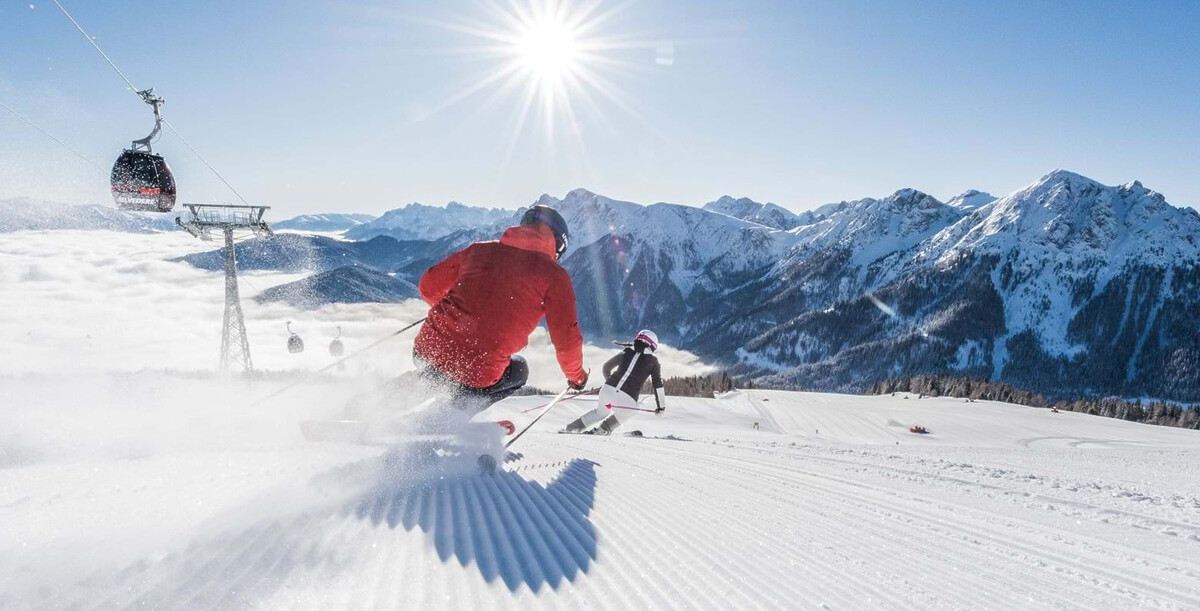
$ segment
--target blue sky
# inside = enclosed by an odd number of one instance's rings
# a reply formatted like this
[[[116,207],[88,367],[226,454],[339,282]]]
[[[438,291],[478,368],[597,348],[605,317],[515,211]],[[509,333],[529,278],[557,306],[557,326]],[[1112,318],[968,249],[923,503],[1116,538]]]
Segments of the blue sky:
[[[578,186],[622,199],[700,204],[727,193],[797,209],[914,187],[944,199],[972,187],[1004,195],[1059,167],[1111,184],[1139,179],[1179,206],[1200,203],[1200,2],[847,2],[650,0],[600,3],[595,15],[609,15],[584,38],[591,43],[620,41],[577,60],[581,69],[600,74],[611,87],[583,87],[567,96],[577,115],[573,125],[563,118],[561,97],[551,123],[536,111],[519,127],[524,80],[507,90],[496,83],[450,104],[456,95],[498,71],[504,60],[489,41],[461,30],[468,25],[513,32],[481,2],[180,2],[65,0],[67,7],[139,87],[153,86],[168,101],[163,111],[202,154],[249,200],[274,206],[276,218],[318,211],[378,212],[412,201],[518,207],[546,192],[558,195]],[[107,168],[127,142],[148,132],[151,116],[50,1],[0,1],[0,100]],[[0,109],[0,195],[107,202],[107,177]],[[173,163],[184,201],[233,200],[233,196],[169,133],[154,147]]]

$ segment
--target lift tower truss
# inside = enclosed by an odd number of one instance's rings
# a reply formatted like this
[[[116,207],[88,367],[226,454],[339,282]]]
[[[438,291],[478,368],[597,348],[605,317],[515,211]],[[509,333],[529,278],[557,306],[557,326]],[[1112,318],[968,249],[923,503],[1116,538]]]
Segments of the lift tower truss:
[[[222,232],[224,239],[225,299],[220,362],[220,370],[227,371],[238,369],[247,372],[254,370],[241,307],[236,272],[236,259],[234,245],[235,234],[261,236],[274,234],[263,218],[268,206],[184,203],[190,212],[190,220],[176,219],[176,223],[194,236],[206,241],[212,241],[214,232]]]

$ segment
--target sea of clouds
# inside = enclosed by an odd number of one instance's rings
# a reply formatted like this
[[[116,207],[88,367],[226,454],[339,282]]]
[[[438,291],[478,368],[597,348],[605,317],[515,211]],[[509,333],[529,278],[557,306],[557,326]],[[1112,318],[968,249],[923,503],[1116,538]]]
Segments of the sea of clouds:
[[[134,372],[147,370],[214,371],[218,362],[224,301],[223,275],[198,269],[169,259],[216,247],[180,232],[147,235],[96,231],[45,231],[0,234],[0,375],[31,373]],[[306,312],[281,303],[258,304],[251,298],[260,291],[307,274],[241,273],[241,300],[255,368],[268,371],[313,371],[334,362],[327,345],[340,333],[349,353],[425,315],[424,303],[332,305]],[[344,375],[396,375],[412,367],[410,355],[415,330],[388,342],[347,364]],[[532,365],[531,384],[545,388],[559,388],[563,383],[546,330],[540,326],[523,353]],[[660,353],[665,375],[688,375],[708,369],[695,355],[666,347]],[[595,371],[614,352],[611,346],[586,346],[585,363]],[[286,350],[288,320],[306,343],[306,351],[295,355]]]
[[[182,232],[139,234],[98,231],[37,231],[0,234],[0,416],[7,422],[0,434],[0,466],[61,456],[80,456],[92,451],[131,456],[156,451],[158,439],[166,448],[194,442],[183,438],[208,438],[197,443],[248,443],[247,439],[295,438],[294,427],[277,436],[278,418],[258,430],[246,421],[241,431],[221,429],[249,414],[286,410],[289,418],[337,413],[348,399],[412,368],[411,351],[415,330],[389,340],[319,378],[310,374],[334,362],[327,345],[340,333],[349,354],[424,316],[428,308],[418,300],[397,304],[331,305],[307,312],[282,303],[257,304],[251,297],[269,287],[298,279],[306,274],[242,273],[242,303],[255,369],[272,375],[249,378],[216,376],[224,305],[223,274],[205,271],[169,259],[216,247]],[[524,353],[531,366],[530,385],[555,391],[565,384],[546,330],[538,327]],[[690,375],[710,370],[695,355],[664,346],[660,351],[664,375]],[[615,346],[587,344],[584,361],[598,384],[601,364],[616,352]],[[204,436],[190,435],[201,424],[177,425],[199,415],[214,416],[214,406],[221,406],[221,419],[208,417]],[[300,355],[287,351],[287,321],[307,344]],[[151,423],[163,413],[171,414],[152,435],[140,433],[139,417]],[[261,404],[257,401],[279,388],[299,381],[299,388]]]

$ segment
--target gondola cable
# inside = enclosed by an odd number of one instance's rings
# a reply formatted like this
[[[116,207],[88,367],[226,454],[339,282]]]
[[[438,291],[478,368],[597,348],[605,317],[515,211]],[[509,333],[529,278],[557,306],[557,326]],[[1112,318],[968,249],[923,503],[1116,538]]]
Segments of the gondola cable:
[[[163,122],[196,157],[245,205],[250,205],[247,201],[195,148],[182,135],[173,125],[170,121],[164,118]]]
[[[106,170],[94,161],[68,145],[14,109],[1,102],[0,107],[7,111],[53,141],[82,160],[101,171]]]
[[[135,95],[154,108],[156,120],[155,130],[145,140],[133,142],[135,149],[140,142],[145,142],[149,151],[149,140],[157,134],[159,121],[165,124],[196,157],[245,205],[249,205],[245,199],[182,135],[169,121],[159,115],[158,105],[163,101],[152,94],[154,89],[139,90],[115,63],[58,0],[51,0],[71,22],[80,33],[96,50],[124,82]],[[170,178],[170,205],[174,206],[174,180]],[[169,175],[169,170],[163,161],[159,170]],[[118,167],[114,167],[115,175]]]
[[[58,0],[52,0],[60,10],[71,22],[81,34],[97,51],[128,86],[129,90],[140,97],[139,91],[103,50],[87,32],[82,27]]]

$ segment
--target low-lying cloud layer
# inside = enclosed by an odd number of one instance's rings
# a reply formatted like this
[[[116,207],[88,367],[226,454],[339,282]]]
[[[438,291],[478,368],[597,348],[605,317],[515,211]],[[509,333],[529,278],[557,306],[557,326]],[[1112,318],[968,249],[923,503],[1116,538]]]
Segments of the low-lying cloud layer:
[[[167,261],[173,257],[214,248],[183,233],[141,235],[109,232],[51,231],[10,233],[0,236],[0,374],[30,373],[131,372],[146,370],[209,371],[217,366],[224,301],[222,275]],[[254,273],[241,275],[242,302],[255,368],[268,371],[315,370],[333,362],[327,347],[340,328],[348,354],[425,315],[425,304],[415,301],[399,304],[334,305],[307,312],[282,304],[258,304],[249,298],[265,288],[300,278],[303,274]],[[410,355],[414,332],[409,332],[348,363],[339,375],[395,375],[412,367]],[[532,364],[531,384],[553,389],[563,384],[546,331],[539,327],[524,354]],[[664,348],[660,354],[665,375],[688,375],[707,369],[693,354]],[[586,365],[596,373],[614,348],[589,345],[585,350]],[[304,339],[307,349],[298,355],[287,352],[286,322]]]

